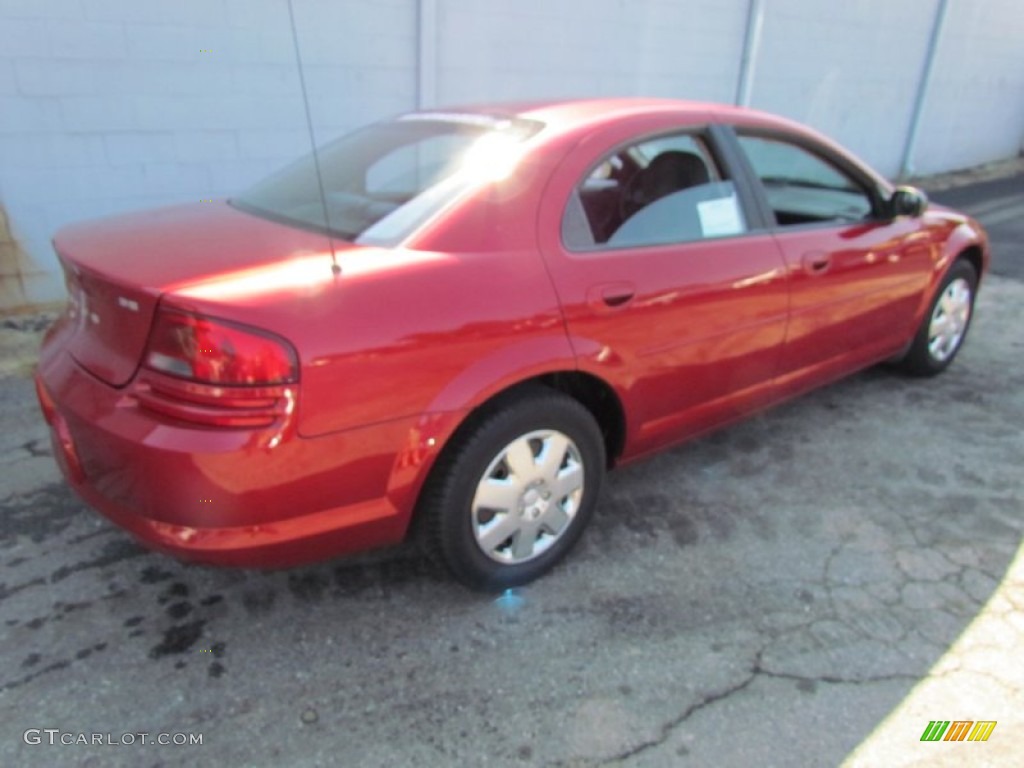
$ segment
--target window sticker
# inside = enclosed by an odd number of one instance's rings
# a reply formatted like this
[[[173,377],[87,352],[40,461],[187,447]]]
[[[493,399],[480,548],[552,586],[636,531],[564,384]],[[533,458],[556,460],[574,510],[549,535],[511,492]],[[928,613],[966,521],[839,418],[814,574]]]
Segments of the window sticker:
[[[703,234],[706,237],[714,237],[735,235],[743,232],[744,228],[736,196],[732,196],[699,202],[697,208]]]

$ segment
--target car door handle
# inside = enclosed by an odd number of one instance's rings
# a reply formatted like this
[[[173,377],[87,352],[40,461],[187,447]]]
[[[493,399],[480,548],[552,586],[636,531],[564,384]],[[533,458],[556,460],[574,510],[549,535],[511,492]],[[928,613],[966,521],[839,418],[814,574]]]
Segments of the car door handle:
[[[803,255],[802,260],[803,269],[809,274],[814,275],[819,275],[825,273],[829,268],[831,264],[831,257],[829,253],[820,251],[810,252]]]
[[[588,302],[593,306],[615,309],[626,306],[635,297],[636,289],[632,283],[624,282],[617,282],[590,287],[588,291]]]

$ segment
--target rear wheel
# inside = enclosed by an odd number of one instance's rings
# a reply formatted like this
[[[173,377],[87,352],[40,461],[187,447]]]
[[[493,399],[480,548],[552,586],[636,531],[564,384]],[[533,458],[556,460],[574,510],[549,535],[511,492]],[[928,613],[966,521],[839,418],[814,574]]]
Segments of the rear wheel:
[[[601,433],[592,415],[580,403],[561,393],[535,390],[490,413],[459,437],[440,460],[425,488],[418,514],[422,516],[424,540],[430,554],[441,560],[460,581],[476,589],[496,590],[523,584],[543,575],[574,545],[593,512],[605,470],[605,452]]]
[[[961,260],[954,263],[945,276],[913,342],[910,350],[902,363],[903,369],[914,375],[928,376],[938,374],[950,365],[962,346],[971,322],[978,278],[971,263]]]

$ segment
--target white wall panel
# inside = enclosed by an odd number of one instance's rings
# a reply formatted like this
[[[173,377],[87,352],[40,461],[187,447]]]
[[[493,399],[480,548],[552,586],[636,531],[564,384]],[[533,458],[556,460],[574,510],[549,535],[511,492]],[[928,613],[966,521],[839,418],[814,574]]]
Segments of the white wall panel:
[[[14,236],[33,264],[26,301],[51,301],[63,293],[49,241],[54,231],[68,222],[117,212],[233,194],[277,167],[309,150],[309,136],[287,3],[282,0],[181,0],[153,3],[130,0],[3,0],[0,4],[0,190]],[[373,119],[414,107],[416,66],[416,0],[293,0],[316,137],[321,142]]]
[[[1024,1],[1020,0],[952,0],[933,75],[933,85],[925,104],[919,138],[913,160],[916,172],[928,173],[968,167],[1015,155],[1024,147]]]
[[[686,3],[661,0],[592,0],[588,2],[552,2],[544,0],[497,0],[485,3],[472,0],[442,0],[439,15],[439,102],[448,103],[527,98],[554,98],[578,96],[643,95],[727,101],[734,95],[746,15],[747,0],[695,0]]]
[[[760,53],[753,84],[751,106],[785,115],[809,124],[836,139],[884,172],[891,175],[898,171],[935,12],[936,0],[903,1],[875,0],[825,4],[817,0],[768,0]]]

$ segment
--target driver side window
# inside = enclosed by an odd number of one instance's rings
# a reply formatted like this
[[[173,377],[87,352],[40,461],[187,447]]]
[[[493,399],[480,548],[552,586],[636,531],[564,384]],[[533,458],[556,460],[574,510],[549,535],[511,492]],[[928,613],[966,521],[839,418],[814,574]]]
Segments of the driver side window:
[[[828,222],[856,222],[871,218],[875,207],[871,196],[862,184],[824,158],[799,145],[771,138],[740,135],[738,140],[761,183],[778,225],[783,227],[802,224]]]
[[[709,238],[738,235],[746,231],[746,223],[732,182],[725,179],[703,141],[692,134],[677,134],[653,138],[620,148],[600,160],[578,184],[563,218],[563,240],[567,248],[578,251],[605,248],[627,248],[696,241]]]

